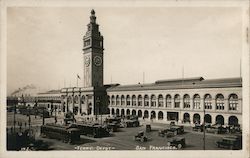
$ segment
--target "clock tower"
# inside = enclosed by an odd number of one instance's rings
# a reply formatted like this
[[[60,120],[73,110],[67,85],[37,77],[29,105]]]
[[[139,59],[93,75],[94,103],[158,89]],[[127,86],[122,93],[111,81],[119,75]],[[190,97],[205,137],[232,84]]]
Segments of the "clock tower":
[[[84,87],[102,87],[103,85],[103,37],[99,31],[99,26],[96,22],[95,10],[91,10],[90,22],[87,26],[87,31],[84,37],[83,38],[83,50],[84,70]]]

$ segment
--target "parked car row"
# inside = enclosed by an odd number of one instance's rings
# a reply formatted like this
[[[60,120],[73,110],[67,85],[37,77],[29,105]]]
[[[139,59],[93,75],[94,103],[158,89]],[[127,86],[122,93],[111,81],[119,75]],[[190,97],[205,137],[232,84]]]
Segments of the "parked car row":
[[[211,125],[209,124],[205,124],[205,128],[203,124],[195,124],[195,125],[192,129],[194,130],[192,131],[203,132],[204,130],[208,133],[222,134],[227,133],[240,133],[242,132],[240,126],[238,125],[233,125],[225,126],[218,124]]]

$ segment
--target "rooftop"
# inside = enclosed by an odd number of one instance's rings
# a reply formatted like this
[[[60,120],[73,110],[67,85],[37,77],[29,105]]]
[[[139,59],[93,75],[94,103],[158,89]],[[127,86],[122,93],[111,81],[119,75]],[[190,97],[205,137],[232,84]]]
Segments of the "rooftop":
[[[238,87],[242,87],[242,79],[240,78],[228,78],[214,79],[210,79],[206,80],[202,77],[197,77],[193,78],[174,79],[166,80],[159,80],[154,83],[143,84],[125,85],[119,85],[108,88],[107,91],[111,92],[114,91],[131,91],[150,90],[158,90],[163,89],[161,90],[174,89],[190,89],[209,88],[219,88]]]

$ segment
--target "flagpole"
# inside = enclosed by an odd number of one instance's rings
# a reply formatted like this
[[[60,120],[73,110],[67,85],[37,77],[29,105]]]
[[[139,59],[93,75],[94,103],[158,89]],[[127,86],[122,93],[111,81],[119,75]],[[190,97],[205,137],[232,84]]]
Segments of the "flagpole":
[[[78,86],[78,75],[77,77],[77,88]]]

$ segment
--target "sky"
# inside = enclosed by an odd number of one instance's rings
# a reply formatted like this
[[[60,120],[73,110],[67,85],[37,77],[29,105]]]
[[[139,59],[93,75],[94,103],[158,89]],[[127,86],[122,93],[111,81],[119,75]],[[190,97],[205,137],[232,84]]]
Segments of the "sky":
[[[104,38],[104,84],[115,83],[119,83],[123,85],[142,83],[144,74],[144,83],[151,83],[161,79],[170,79],[186,77],[196,77],[201,76],[206,79],[236,77],[240,77],[240,62],[242,50],[242,17],[241,8],[233,7],[139,7],[121,7],[117,8],[99,7],[94,7],[96,12],[97,22],[100,26],[100,31]],[[78,85],[83,87],[83,43],[82,39],[87,29],[91,8],[65,7],[10,7],[7,11],[7,95],[19,88],[32,84],[42,90],[56,89],[71,86],[76,86],[77,74],[81,77]]]

